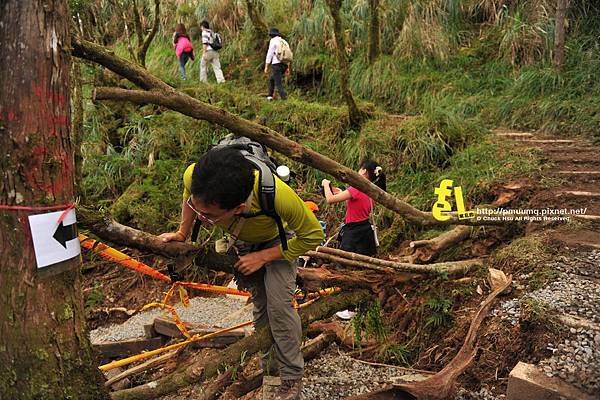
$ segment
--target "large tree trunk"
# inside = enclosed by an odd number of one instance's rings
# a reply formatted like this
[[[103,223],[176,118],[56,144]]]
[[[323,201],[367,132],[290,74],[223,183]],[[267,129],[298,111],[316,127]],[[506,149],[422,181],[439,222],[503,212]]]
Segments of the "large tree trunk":
[[[50,206],[73,202],[73,157],[70,139],[69,84],[70,50],[68,6],[65,0],[26,1],[8,0],[0,3],[0,83],[2,92],[0,102],[0,145],[4,152],[0,160],[0,203],[4,206]],[[84,315],[81,291],[80,261],[78,257],[41,269],[37,268],[27,215],[43,212],[2,209],[0,213],[0,245],[2,257],[0,264],[0,347],[0,397],[4,399],[107,399],[101,375],[96,366],[90,343],[84,328]]]
[[[268,27],[266,22],[262,15],[263,10],[263,6],[259,0],[246,0],[246,4],[248,16],[252,24],[254,31],[254,40],[256,44],[255,49],[260,49],[264,47],[267,39]]]
[[[145,67],[146,55],[150,45],[154,38],[158,30],[160,19],[160,0],[154,0],[155,9],[154,10],[154,21],[151,30],[142,42],[142,40],[138,40],[138,48],[137,57],[140,64]],[[143,35],[143,31],[142,34],[137,36],[141,38]]]
[[[83,134],[84,111],[83,89],[81,71],[81,62],[73,62],[71,72],[72,92],[73,96],[72,103],[73,112],[71,121],[71,131],[74,159],[74,174],[75,192],[77,196],[82,196],[83,192],[81,188],[82,170],[82,163],[83,159],[81,149]]]
[[[379,0],[369,0],[369,13],[370,11],[369,20],[368,53],[368,58],[369,64],[373,64],[379,55],[381,50],[380,37]]]
[[[336,54],[338,61],[338,65],[340,72],[340,83],[343,97],[348,107],[349,120],[351,125],[356,128],[361,125],[366,116],[357,106],[349,86],[349,79],[348,62],[346,54],[346,48],[343,31],[342,21],[340,11],[343,0],[327,0],[327,4],[330,10],[333,21],[333,25],[334,37],[336,45]]]
[[[565,45],[565,18],[566,12],[568,5],[568,0],[557,0],[557,4],[555,20],[555,39],[554,64],[556,69],[559,70],[561,69],[564,63]]]

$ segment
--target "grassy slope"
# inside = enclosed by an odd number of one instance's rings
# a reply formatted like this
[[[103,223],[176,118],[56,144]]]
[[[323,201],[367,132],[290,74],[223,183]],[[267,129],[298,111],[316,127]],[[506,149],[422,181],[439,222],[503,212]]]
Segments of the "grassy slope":
[[[493,181],[504,178],[516,170],[523,171],[535,169],[535,162],[503,144],[498,145],[485,135],[485,129],[476,118],[465,119],[455,111],[430,105],[419,115],[406,119],[378,111],[375,118],[366,123],[360,132],[349,131],[345,115],[345,107],[303,100],[296,97],[285,103],[266,101],[256,94],[256,88],[234,80],[224,85],[204,85],[194,81],[178,82],[175,60],[169,47],[160,42],[151,49],[148,57],[150,70],[187,93],[249,119],[258,121],[286,135],[351,167],[356,167],[362,158],[373,157],[383,164],[388,175],[390,190],[420,208],[429,209],[434,202],[433,189],[442,178],[450,178],[461,184],[467,198],[475,203],[485,200],[485,191]],[[88,110],[86,150],[87,155],[85,187],[91,199],[111,208],[119,220],[155,232],[176,227],[179,216],[181,176],[185,166],[194,161],[212,143],[226,133],[224,129],[168,111],[159,112],[151,105],[138,109],[128,104],[114,105],[100,104]],[[283,159],[299,173],[295,184],[304,198],[318,198],[318,184],[325,174]],[[120,152],[109,145],[105,150],[96,144],[109,135],[114,142],[126,143]],[[112,202],[132,184],[125,201]],[[150,153],[155,160],[148,167]],[[197,61],[187,71],[194,71]],[[342,210],[337,207],[338,218]]]

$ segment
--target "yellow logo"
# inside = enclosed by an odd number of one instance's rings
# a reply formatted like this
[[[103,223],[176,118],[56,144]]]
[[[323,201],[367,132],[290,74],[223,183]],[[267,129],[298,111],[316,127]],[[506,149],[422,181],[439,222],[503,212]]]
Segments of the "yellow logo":
[[[434,193],[438,196],[437,200],[432,209],[432,213],[435,219],[439,221],[447,221],[450,217],[449,213],[452,209],[451,204],[445,199],[451,195],[453,190],[458,214],[458,219],[460,220],[469,219],[475,217],[475,211],[465,211],[462,189],[459,185],[452,188],[453,180],[447,179],[443,179],[438,188],[435,188]]]

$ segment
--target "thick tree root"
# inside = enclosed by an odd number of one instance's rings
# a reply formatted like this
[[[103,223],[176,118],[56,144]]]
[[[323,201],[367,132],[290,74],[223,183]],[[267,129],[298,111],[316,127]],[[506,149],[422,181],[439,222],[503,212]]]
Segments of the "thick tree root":
[[[425,263],[430,261],[445,250],[469,237],[472,229],[470,226],[460,225],[453,229],[439,236],[432,239],[415,241],[410,242],[410,248],[415,249],[414,253],[408,257],[411,263]]]
[[[486,316],[495,298],[507,288],[512,283],[512,276],[509,276],[502,285],[496,288],[483,302],[474,316],[462,347],[453,359],[439,372],[425,380],[417,382],[405,384],[388,386],[385,389],[359,396],[355,396],[347,398],[354,400],[381,399],[409,399],[440,400],[450,398],[454,388],[456,380],[461,373],[465,370],[476,355],[476,346],[477,332],[483,320]]]

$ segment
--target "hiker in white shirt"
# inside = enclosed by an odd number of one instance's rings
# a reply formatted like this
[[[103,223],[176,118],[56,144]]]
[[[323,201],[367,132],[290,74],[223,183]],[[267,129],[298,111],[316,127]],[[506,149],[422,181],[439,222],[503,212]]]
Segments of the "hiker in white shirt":
[[[202,34],[203,53],[200,64],[200,81],[207,82],[207,63],[211,63],[217,82],[221,83],[225,82],[219,59],[219,53],[210,46],[213,41],[213,35],[211,29],[210,31],[208,21],[205,20],[201,22]]]
[[[280,61],[277,56],[281,40],[280,33],[277,28],[271,28],[268,35],[271,37],[265,63],[264,73],[267,74],[269,71],[269,65],[271,65],[271,74],[268,83],[268,94],[267,99],[272,101],[275,88],[278,90],[279,95],[282,100],[286,99],[287,95],[283,86],[282,78],[288,67],[288,65]]]

